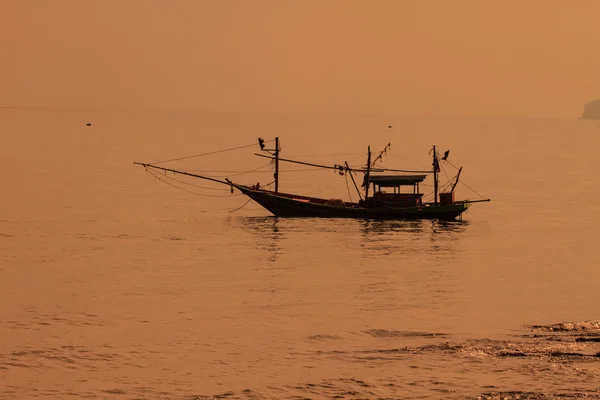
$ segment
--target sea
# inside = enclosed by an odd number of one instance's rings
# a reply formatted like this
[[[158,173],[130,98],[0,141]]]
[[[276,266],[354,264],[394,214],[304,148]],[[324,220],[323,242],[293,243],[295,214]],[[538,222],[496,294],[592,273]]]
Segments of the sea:
[[[332,113],[211,113],[188,110],[128,110],[36,108],[2,108],[0,118],[0,399],[146,399],[150,400],[279,399],[533,399],[600,398],[600,122],[562,118],[464,118]],[[473,204],[459,221],[385,221],[354,219],[277,218],[228,186],[169,173],[149,171],[133,162],[146,162],[243,184],[267,186],[273,179],[273,163],[260,155],[259,136],[271,149],[279,136],[282,157],[323,165],[344,164],[365,166],[368,146],[383,167],[412,170],[431,169],[431,147],[450,152],[439,177],[443,183],[453,180],[458,168],[463,167],[455,198],[492,201]],[[360,184],[363,176],[284,162],[280,163],[280,192],[357,201],[353,178]],[[429,197],[432,190],[430,175],[420,188]]]

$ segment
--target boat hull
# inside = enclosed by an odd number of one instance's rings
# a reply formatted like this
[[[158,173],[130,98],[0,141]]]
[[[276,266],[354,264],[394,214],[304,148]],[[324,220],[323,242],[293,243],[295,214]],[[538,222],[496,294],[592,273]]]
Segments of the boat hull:
[[[344,218],[391,219],[435,219],[452,220],[457,218],[468,208],[469,204],[460,202],[447,205],[441,205],[425,204],[421,206],[401,207],[388,206],[367,208],[358,206],[354,203],[350,206],[331,205],[313,201],[323,199],[313,199],[306,197],[289,195],[260,190],[254,190],[246,188],[239,188],[243,193],[276,216],[281,217],[301,217]]]

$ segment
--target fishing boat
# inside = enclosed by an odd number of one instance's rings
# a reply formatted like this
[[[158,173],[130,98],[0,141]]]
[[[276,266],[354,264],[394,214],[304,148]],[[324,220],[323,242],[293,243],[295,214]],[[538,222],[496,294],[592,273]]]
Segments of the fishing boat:
[[[440,162],[448,162],[448,150],[441,156],[434,145],[431,150],[432,158],[432,169],[419,171],[384,168],[375,165],[389,149],[390,143],[376,157],[372,158],[371,148],[368,146],[366,166],[352,168],[348,163],[331,165],[325,165],[290,159],[280,157],[281,148],[278,136],[274,141],[274,148],[267,148],[264,140],[259,137],[258,142],[261,152],[255,155],[270,159],[274,165],[274,189],[268,189],[257,184],[253,185],[245,185],[234,182],[228,178],[222,179],[201,175],[183,170],[163,167],[155,163],[133,162],[150,170],[169,172],[205,180],[229,186],[232,192],[236,189],[263,207],[277,217],[363,218],[372,219],[428,219],[453,220],[461,217],[472,203],[489,202],[489,197],[473,200],[455,200],[455,192],[463,167],[457,169],[456,176],[440,190],[439,178]],[[322,198],[290,193],[279,192],[280,164],[283,162],[299,164],[313,167],[336,170],[341,175],[349,175],[360,198],[357,202]],[[433,200],[428,202],[423,201],[424,194],[420,190],[422,184],[430,173],[433,177]],[[359,189],[354,174],[364,174],[363,181]]]

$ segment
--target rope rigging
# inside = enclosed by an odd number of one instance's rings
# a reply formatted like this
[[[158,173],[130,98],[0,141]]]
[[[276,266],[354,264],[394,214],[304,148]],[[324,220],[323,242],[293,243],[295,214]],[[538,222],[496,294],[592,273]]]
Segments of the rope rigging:
[[[470,187],[470,186],[465,183],[463,179],[461,179],[459,183],[463,185],[476,195],[480,197],[482,199],[486,199],[485,197]],[[444,155],[446,156],[441,159],[444,161],[456,169],[456,170],[460,170],[461,169],[457,167],[451,162],[447,159],[447,154]],[[442,168],[442,169],[446,175],[446,171]],[[456,174],[453,179],[453,180],[456,179]]]
[[[237,211],[241,209],[251,202],[252,200],[253,199],[248,199],[243,205],[235,209],[227,211],[231,213],[232,213]]]
[[[226,176],[228,177],[232,177],[239,176],[259,171],[270,166],[272,164],[270,163],[267,164],[255,169],[243,172],[238,173],[236,174]],[[267,172],[271,172],[269,171],[264,171]]]
[[[436,194],[453,192],[459,182],[485,201],[489,201],[469,186],[463,181],[459,179],[462,169],[457,167],[448,160],[449,149],[441,155],[434,145],[429,154],[433,153],[433,170],[427,168],[416,170],[386,168],[383,164],[383,158],[392,147],[389,142],[372,161],[370,147],[367,164],[357,162],[350,165],[347,161],[343,163],[326,165],[280,157],[281,146],[278,139],[266,141],[259,137],[258,142],[261,149],[270,155],[255,153],[256,156],[267,158],[270,162],[257,168],[249,170],[234,170],[202,169],[187,170],[167,168],[157,165],[166,163],[223,153],[256,146],[255,143],[160,161],[153,163],[133,163],[143,166],[156,179],[176,189],[199,196],[219,198],[241,196],[248,194],[245,190],[258,190],[262,186],[258,182],[254,185],[247,186],[234,183],[228,179],[254,173],[274,173],[266,168],[275,167],[274,181],[261,188],[265,188],[275,184],[274,194],[278,194],[279,173],[296,172],[303,172],[317,170],[331,170],[335,173],[344,176],[349,199],[353,202],[352,196],[348,181],[349,174],[358,193],[358,197],[362,199],[361,191],[357,187],[354,177],[358,173],[365,174],[365,182],[371,172],[388,173],[401,176],[402,173],[409,173],[434,174],[434,190],[433,195],[436,205],[438,201]],[[189,176],[227,185],[228,189],[198,185],[167,175],[167,172]],[[181,187],[183,184],[195,188],[220,191],[230,190],[233,195],[214,195],[201,193]],[[322,154],[302,155],[294,157],[322,157],[363,154],[361,153],[337,153],[335,154]],[[287,162],[301,165],[305,168],[283,170],[279,169],[279,162]],[[445,167],[446,163],[458,170],[457,174],[451,179]],[[447,180],[443,185],[438,185],[439,172],[442,172]],[[275,149],[266,149],[264,144],[276,142]],[[228,212],[236,212],[249,204],[251,200],[247,200],[242,206]],[[202,175],[205,173],[224,173],[228,175]],[[236,187],[245,193],[233,194]],[[424,165],[395,155],[391,155],[420,165]],[[203,174],[196,174],[191,171],[201,172]],[[349,161],[357,160],[359,157]]]
[[[348,194],[350,201],[353,202],[353,201],[349,187],[348,182],[348,177],[346,173],[345,175],[345,181]]]
[[[367,172],[367,169],[363,168],[357,168],[347,167],[337,164],[332,165],[334,166],[306,162],[302,161],[280,158],[279,157],[279,161],[287,162],[310,166],[326,169],[330,169],[342,171]],[[371,172],[394,172],[417,173],[430,173],[430,170],[425,171],[423,170],[407,170],[387,168],[371,168]],[[261,154],[255,153],[256,156],[272,159],[276,158],[274,157]]]
[[[210,190],[223,191],[229,191],[229,189],[219,188],[217,188],[205,186],[193,184],[189,182],[183,181],[168,175],[165,173],[163,176],[171,180],[175,181],[179,183],[198,188]]]
[[[146,169],[147,171],[157,179],[162,182],[170,186],[182,191],[193,194],[205,197],[218,197],[216,198],[231,197],[242,196],[243,194],[219,195],[210,195],[198,193],[184,188],[179,187],[171,183],[164,179],[158,174],[150,169]]]
[[[155,165],[170,162],[183,160],[210,155],[217,154],[230,151],[247,148],[256,146],[256,143],[240,146],[204,153],[183,157],[182,157],[150,163]],[[269,143],[275,140],[271,140],[264,143]]]

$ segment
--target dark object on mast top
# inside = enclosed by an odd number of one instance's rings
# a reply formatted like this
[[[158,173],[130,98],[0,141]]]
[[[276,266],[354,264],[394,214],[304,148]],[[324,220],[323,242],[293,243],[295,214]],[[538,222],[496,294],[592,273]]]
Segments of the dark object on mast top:
[[[450,150],[446,150],[448,151],[445,151],[443,156],[442,159],[443,160],[447,160]]]

